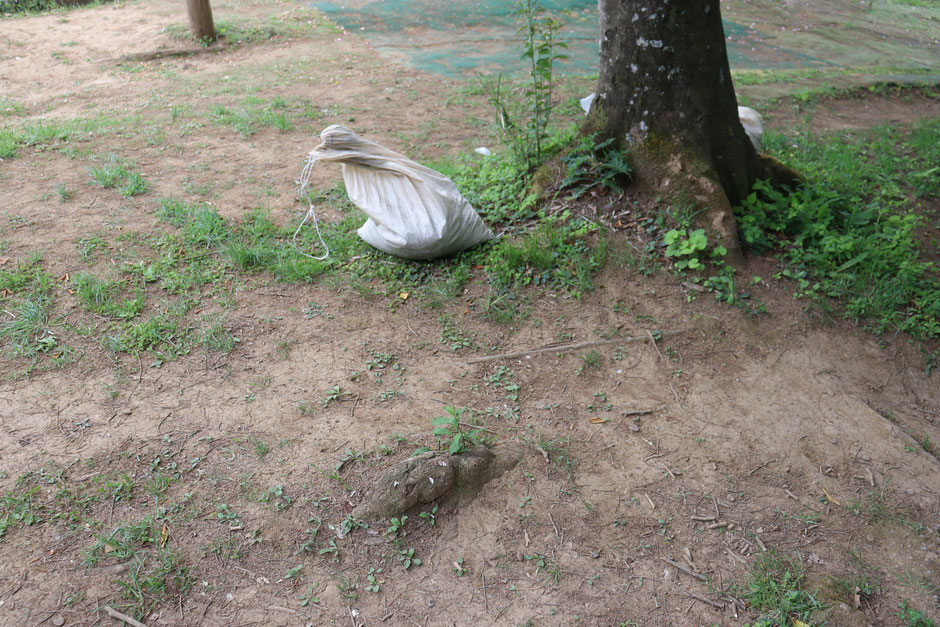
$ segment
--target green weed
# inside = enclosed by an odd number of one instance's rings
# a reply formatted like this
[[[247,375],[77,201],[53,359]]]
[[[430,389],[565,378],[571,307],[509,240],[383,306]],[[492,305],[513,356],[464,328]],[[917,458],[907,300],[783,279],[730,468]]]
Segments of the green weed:
[[[462,422],[465,413],[469,411],[467,408],[459,409],[449,406],[445,408],[445,415],[432,419],[432,424],[436,427],[432,433],[437,437],[442,448],[446,448],[451,455],[457,454],[479,444],[487,444],[485,429],[468,425]]]
[[[593,136],[578,139],[571,150],[563,155],[561,159],[567,169],[564,177],[559,185],[560,189],[565,190],[572,198],[577,199],[590,190],[597,187],[606,188],[618,194],[622,192],[622,184],[631,178],[631,170],[624,152],[611,146],[613,138],[596,144]]]
[[[142,310],[144,306],[144,293],[143,289],[137,289],[135,297],[131,299],[125,299],[121,298],[125,288],[124,282],[99,279],[90,273],[86,272],[81,272],[74,277],[76,296],[80,303],[89,311],[123,320],[130,320],[137,316]]]
[[[180,320],[168,314],[153,314],[145,320],[136,324],[125,325],[123,334],[116,339],[114,346],[119,350],[132,353],[139,353],[145,351],[152,351],[160,354],[167,359],[172,359],[186,353],[189,340],[189,331],[180,327]]]
[[[805,580],[801,564],[772,550],[760,554],[750,570],[747,582],[747,597],[753,610],[759,614],[757,625],[769,627],[790,625],[795,618],[807,624],[812,624],[812,614],[821,608],[812,594],[805,590]]]
[[[211,350],[220,352],[226,354],[232,352],[239,341],[224,325],[224,319],[220,318],[210,322],[210,324],[201,330],[200,334],[199,343],[205,350]]]
[[[40,255],[32,255],[10,270],[0,270],[0,302],[4,302],[5,309],[8,313],[0,324],[0,344],[4,345],[12,356],[20,356],[36,359],[45,354],[62,363],[68,362],[73,350],[61,343],[53,329],[54,323],[50,319],[50,311],[53,301],[55,279],[43,269]]]
[[[567,44],[558,39],[562,24],[543,9],[536,0],[519,0],[517,12],[522,22],[517,34],[521,36],[520,52],[528,73],[528,79],[520,92],[514,95],[503,90],[503,75],[497,78],[488,98],[496,113],[497,128],[519,164],[523,164],[525,174],[534,171],[541,163],[548,150],[550,117],[554,106],[552,96],[556,81],[554,70],[556,62],[568,58],[562,51],[567,49]]]
[[[42,505],[34,503],[33,496],[40,490],[40,486],[35,486],[21,493],[10,491],[0,497],[0,542],[4,539],[7,530],[18,525],[30,526],[41,521],[39,514]]]
[[[91,167],[91,174],[94,182],[106,189],[115,188],[126,198],[145,193],[149,190],[149,184],[140,173],[132,170],[133,164],[112,156],[107,163],[99,167]]]
[[[875,333],[903,331],[920,340],[940,336],[940,290],[936,268],[921,259],[916,234],[922,222],[909,208],[911,198],[937,193],[936,163],[940,152],[940,122],[923,120],[910,132],[894,126],[876,127],[861,135],[843,134],[818,138],[801,135],[783,137],[771,133],[767,139],[767,150],[804,173],[811,182],[789,192],[773,190],[759,181],[754,191],[736,211],[743,241],[757,252],[776,251],[789,265],[780,275],[796,277],[800,282],[798,296],[827,297],[840,302],[844,317],[862,323]]]
[[[935,627],[934,621],[928,617],[924,612],[916,610],[909,606],[909,599],[904,599],[898,606],[899,610],[894,615],[906,622],[906,627]]]

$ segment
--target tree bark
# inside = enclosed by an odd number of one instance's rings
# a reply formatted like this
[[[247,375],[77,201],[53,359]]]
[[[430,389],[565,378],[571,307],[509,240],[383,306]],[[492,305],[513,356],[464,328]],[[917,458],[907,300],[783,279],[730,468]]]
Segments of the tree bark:
[[[696,219],[707,230],[711,244],[719,240],[729,249],[729,262],[740,262],[741,256],[732,206],[747,196],[756,178],[766,175],[768,167],[755,151],[738,118],[736,99],[730,72],[718,0],[599,0],[600,30],[600,64],[596,97],[584,129],[588,133],[598,133],[601,139],[613,138],[631,152],[636,181],[669,199],[693,201],[699,211]]]
[[[191,32],[193,37],[198,41],[203,42],[214,42],[218,39],[214,24],[211,8],[209,0],[187,0],[187,7]]]

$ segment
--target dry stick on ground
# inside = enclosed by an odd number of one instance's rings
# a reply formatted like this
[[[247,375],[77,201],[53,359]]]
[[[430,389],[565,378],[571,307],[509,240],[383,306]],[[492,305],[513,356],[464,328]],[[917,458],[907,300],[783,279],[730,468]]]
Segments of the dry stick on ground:
[[[625,344],[641,342],[656,341],[651,333],[646,336],[631,337],[618,339],[589,341],[571,344],[551,345],[532,349],[468,359],[467,364],[476,364],[507,359],[517,358],[537,354],[555,352],[569,352],[575,350],[597,346],[617,344]],[[661,331],[661,337],[677,335],[687,330]]]
[[[724,609],[724,604],[718,603],[704,597],[691,592],[677,585],[677,588],[692,598],[710,605],[720,610]]]
[[[120,620],[133,627],[147,627],[146,625],[108,606],[102,606],[100,609],[105,611],[110,617]]]
[[[671,559],[667,558],[662,558],[665,562],[673,566],[683,572],[693,577],[702,581],[707,581],[707,577],[699,573],[695,573],[688,568],[678,563]]]

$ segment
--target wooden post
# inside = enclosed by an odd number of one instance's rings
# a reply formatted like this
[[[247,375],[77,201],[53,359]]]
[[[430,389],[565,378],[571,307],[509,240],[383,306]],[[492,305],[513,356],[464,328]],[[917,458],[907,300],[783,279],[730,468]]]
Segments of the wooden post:
[[[215,42],[218,37],[215,29],[209,0],[186,0],[191,32],[193,36],[197,41],[204,42]]]

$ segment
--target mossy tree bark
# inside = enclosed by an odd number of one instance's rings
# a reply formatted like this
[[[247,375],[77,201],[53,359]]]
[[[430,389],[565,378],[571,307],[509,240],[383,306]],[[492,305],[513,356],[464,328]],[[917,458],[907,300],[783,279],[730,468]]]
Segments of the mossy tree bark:
[[[209,0],[187,0],[187,8],[189,19],[191,33],[196,40],[202,42],[215,42],[218,37],[215,28],[210,4]]]
[[[700,212],[696,218],[708,233],[710,242],[720,241],[728,248],[730,263],[742,261],[732,206],[747,196],[756,178],[768,176],[768,165],[756,152],[739,121],[718,0],[689,2],[662,0],[599,0],[600,28],[600,58],[597,94],[583,131],[598,134],[602,139],[612,138],[631,151],[636,182],[670,199],[693,201]]]

